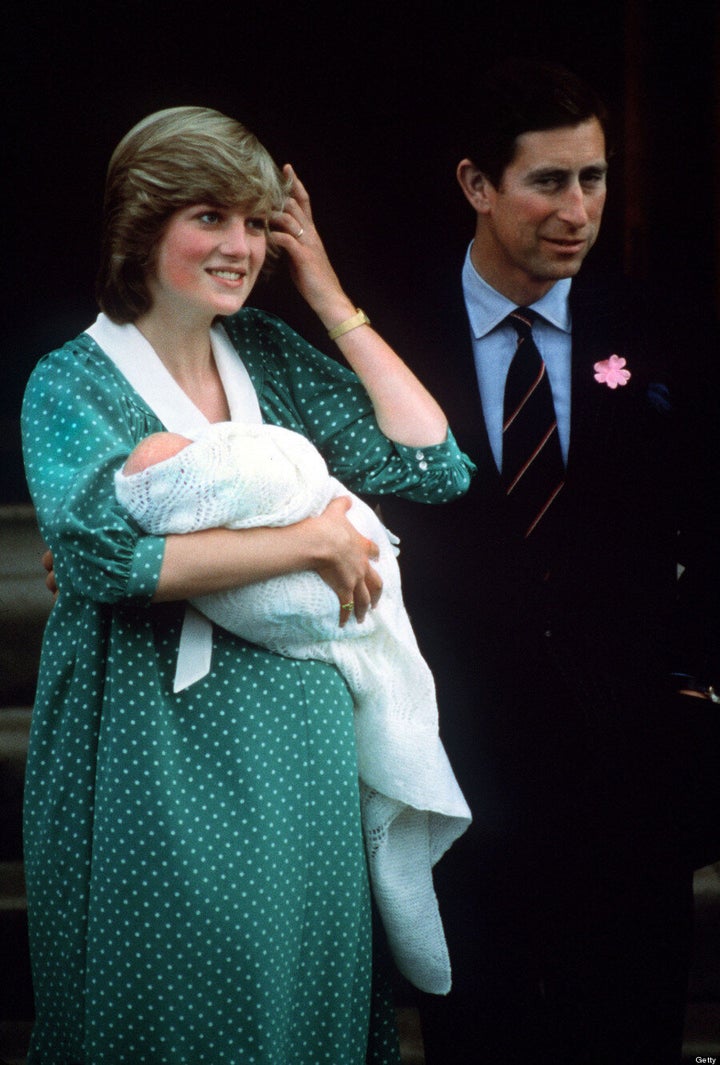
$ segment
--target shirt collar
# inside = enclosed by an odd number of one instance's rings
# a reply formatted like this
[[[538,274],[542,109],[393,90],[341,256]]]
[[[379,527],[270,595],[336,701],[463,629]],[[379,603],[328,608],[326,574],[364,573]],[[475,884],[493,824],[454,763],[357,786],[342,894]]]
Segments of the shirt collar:
[[[486,282],[475,269],[471,259],[472,242],[468,247],[462,271],[462,286],[471,329],[474,337],[478,340],[489,333],[500,324],[517,305],[505,297]],[[569,295],[571,284],[571,278],[564,278],[555,283],[549,291],[537,301],[530,305],[535,312],[552,325],[564,332],[571,333],[571,318],[569,304]]]

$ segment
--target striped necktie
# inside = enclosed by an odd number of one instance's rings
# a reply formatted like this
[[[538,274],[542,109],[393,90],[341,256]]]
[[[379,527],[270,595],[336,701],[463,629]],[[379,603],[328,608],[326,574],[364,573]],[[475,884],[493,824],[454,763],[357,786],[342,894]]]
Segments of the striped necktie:
[[[565,474],[551,390],[544,362],[533,339],[532,328],[536,315],[525,307],[519,307],[507,317],[518,334],[517,348],[508,372],[504,402],[502,480],[514,522],[523,537],[528,540],[535,536],[564,485]]]

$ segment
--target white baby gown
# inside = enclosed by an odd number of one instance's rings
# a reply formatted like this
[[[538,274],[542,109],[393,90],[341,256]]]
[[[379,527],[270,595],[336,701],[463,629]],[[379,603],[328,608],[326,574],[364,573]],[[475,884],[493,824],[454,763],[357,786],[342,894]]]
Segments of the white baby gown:
[[[160,536],[222,526],[236,528],[288,525],[321,513],[332,499],[342,495],[353,500],[347,516],[360,532],[379,546],[378,570],[384,583],[379,605],[359,624],[353,616],[341,629],[337,596],[315,571],[304,571],[193,599],[193,605],[215,623],[252,642],[289,657],[318,659],[334,664],[344,676],[353,698],[364,833],[374,894],[397,966],[418,988],[439,994],[449,991],[450,971],[442,925],[432,882],[432,866],[470,823],[471,815],[454,776],[438,734],[438,719],[433,676],[421,655],[402,600],[399,569],[389,534],[371,508],[330,476],[320,452],[303,436],[277,425],[228,422],[209,425],[180,453],[133,475],[116,474],[117,498],[146,532]]]

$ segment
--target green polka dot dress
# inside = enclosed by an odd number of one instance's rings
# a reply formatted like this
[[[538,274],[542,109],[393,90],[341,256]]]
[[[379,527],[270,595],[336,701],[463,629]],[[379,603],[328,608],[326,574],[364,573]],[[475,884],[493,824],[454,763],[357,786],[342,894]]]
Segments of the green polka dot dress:
[[[285,660],[215,628],[211,673],[181,693],[171,691],[184,604],[152,604],[165,541],[140,534],[115,501],[111,476],[141,438],[163,426],[86,333],[42,359],[31,376],[23,408],[23,440],[28,480],[44,539],[53,550],[60,593],[45,633],[27,771],[25,814],[25,850],[36,1017],[29,1060],[34,1065],[384,1065],[399,1060],[390,999],[373,978],[370,899],[361,832],[351,698],[339,674],[329,664]],[[379,433],[367,395],[353,374],[308,345],[276,318],[248,308],[224,324],[256,387],[264,418],[304,433],[319,447],[332,471],[355,491],[393,491],[433,503],[452,498],[467,488],[469,466],[453,441],[421,451],[393,444]]]

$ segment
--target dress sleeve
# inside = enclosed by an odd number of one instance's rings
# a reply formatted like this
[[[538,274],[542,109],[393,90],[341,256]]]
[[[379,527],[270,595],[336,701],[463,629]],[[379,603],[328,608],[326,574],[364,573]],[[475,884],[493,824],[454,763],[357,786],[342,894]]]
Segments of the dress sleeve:
[[[421,448],[403,446],[388,439],[378,427],[371,401],[360,380],[352,371],[313,347],[280,320],[262,312],[250,310],[242,313],[228,323],[228,331],[249,369],[260,353],[262,365],[261,384],[256,373],[256,385],[265,417],[306,435],[322,453],[332,474],[356,492],[385,494],[392,493],[421,502],[440,503],[459,497],[467,491],[475,467],[469,458],[460,451],[451,432],[443,443]]]
[[[150,600],[157,584],[164,550],[164,539],[142,535],[114,497],[113,475],[138,441],[161,424],[130,401],[116,370],[92,345],[81,338],[42,359],[32,374],[24,398],[22,414],[23,449],[27,478],[42,536],[53,552],[56,576],[60,589],[99,602],[111,603],[130,598]]]

